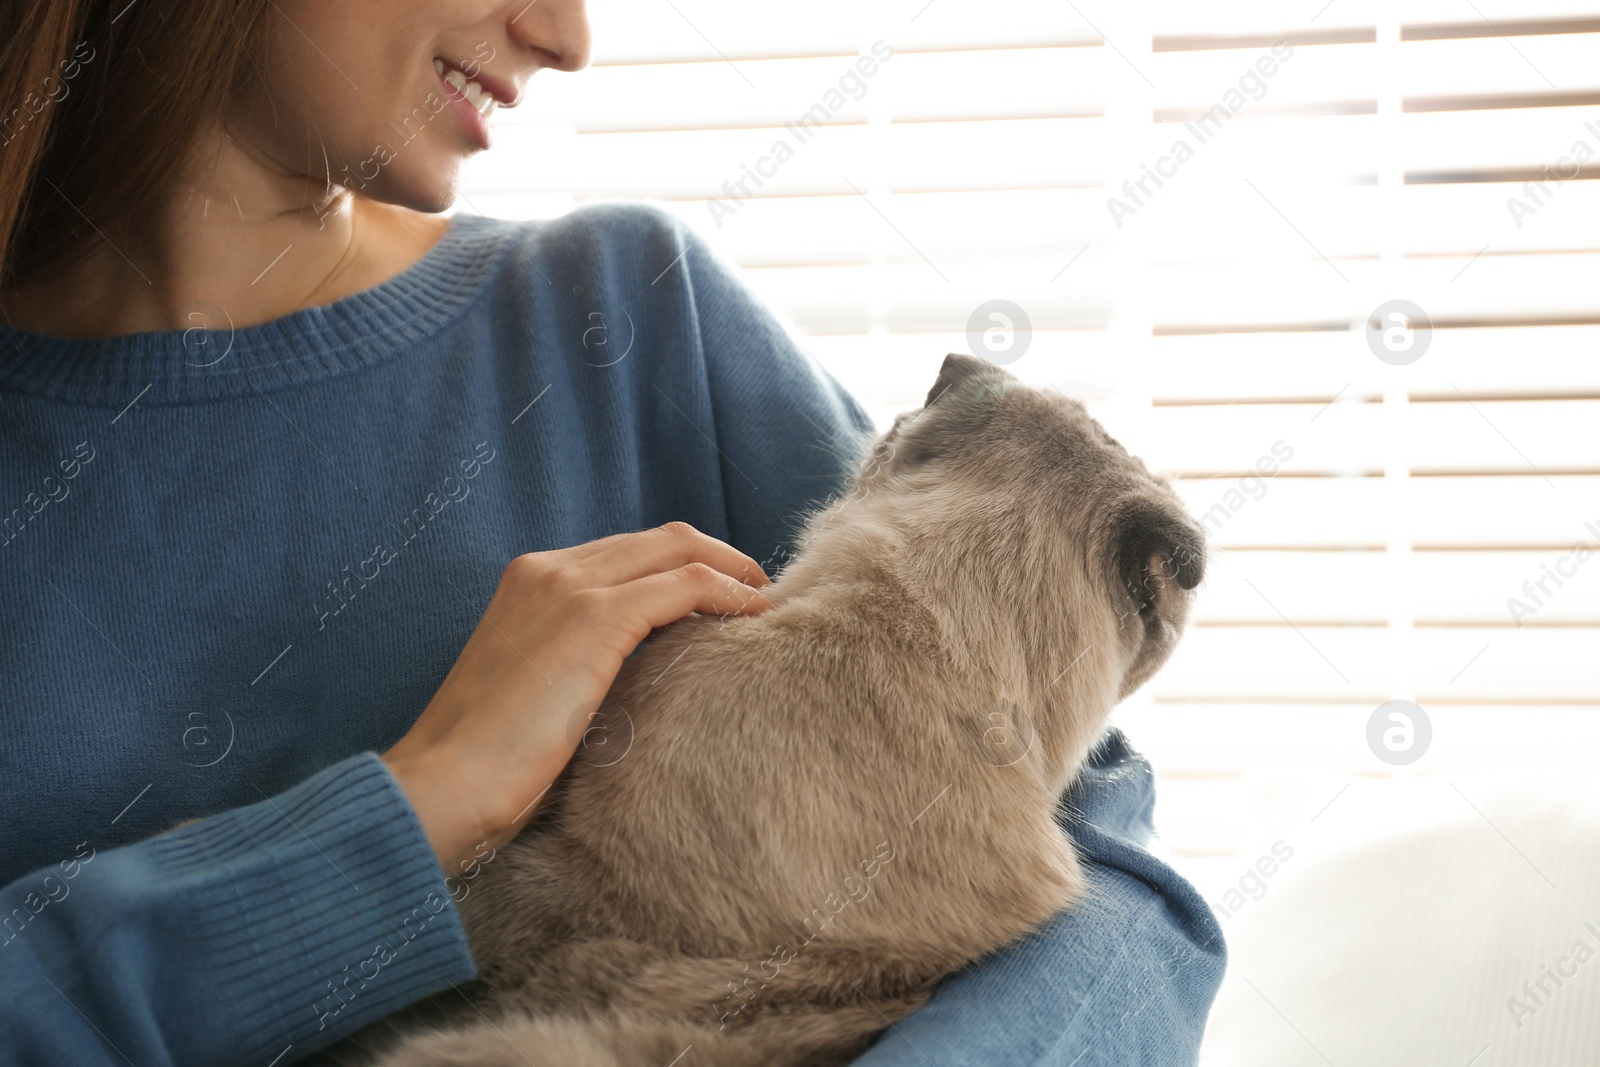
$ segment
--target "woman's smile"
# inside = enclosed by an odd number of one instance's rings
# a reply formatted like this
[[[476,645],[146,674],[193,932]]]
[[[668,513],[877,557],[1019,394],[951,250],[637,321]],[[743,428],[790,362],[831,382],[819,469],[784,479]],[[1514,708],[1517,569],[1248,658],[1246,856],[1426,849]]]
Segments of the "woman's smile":
[[[480,149],[488,149],[492,141],[490,119],[498,106],[515,107],[520,99],[520,92],[510,83],[483,72],[477,61],[469,60],[464,67],[440,57],[434,57],[433,62],[435,73],[447,96],[455,106],[464,124]]]
[[[436,58],[434,64],[436,75],[467,129],[480,149],[488,149],[493,141],[488,121],[498,102],[475,81],[468,80],[460,70],[445,65],[444,61]]]

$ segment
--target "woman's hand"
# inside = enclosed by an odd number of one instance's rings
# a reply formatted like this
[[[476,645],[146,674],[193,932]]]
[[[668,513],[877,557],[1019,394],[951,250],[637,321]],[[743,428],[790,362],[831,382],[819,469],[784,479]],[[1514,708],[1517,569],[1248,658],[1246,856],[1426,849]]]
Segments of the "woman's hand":
[[[569,760],[626,657],[649,632],[695,611],[707,614],[754,614],[773,606],[758,590],[771,583],[754,559],[682,522],[673,522],[651,530],[614,536],[570,548],[519,556],[508,565],[485,612],[447,676],[413,727],[383,757],[413,806],[443,868],[450,873],[484,841],[497,847],[512,839]]]

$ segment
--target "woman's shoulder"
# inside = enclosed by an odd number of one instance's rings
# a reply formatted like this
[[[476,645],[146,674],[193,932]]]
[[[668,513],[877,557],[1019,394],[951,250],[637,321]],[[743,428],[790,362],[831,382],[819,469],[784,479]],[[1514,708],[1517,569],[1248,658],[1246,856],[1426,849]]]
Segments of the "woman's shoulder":
[[[489,274],[490,309],[495,312],[530,301],[540,305],[555,297],[566,310],[625,312],[642,326],[648,320],[656,330],[666,329],[686,314],[695,314],[709,307],[742,308],[752,303],[737,269],[727,258],[669,209],[651,202],[598,202],[583,205],[557,218],[515,221],[473,215],[461,220],[463,240],[482,250],[475,258]]]
[[[648,252],[671,248],[676,256],[697,239],[688,226],[662,205],[645,201],[605,201],[583,204],[556,218],[517,221],[470,215],[471,223],[486,239],[500,238],[526,255],[556,256],[567,255],[589,256],[601,252],[621,253]]]

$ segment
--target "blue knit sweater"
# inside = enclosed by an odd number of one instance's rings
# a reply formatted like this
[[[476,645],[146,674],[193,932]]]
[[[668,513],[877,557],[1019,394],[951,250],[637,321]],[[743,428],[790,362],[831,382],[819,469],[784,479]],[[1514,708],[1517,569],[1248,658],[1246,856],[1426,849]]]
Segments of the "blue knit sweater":
[[[801,514],[839,487],[870,426],[864,414],[706,247],[660,211],[615,205],[529,225],[460,216],[416,266],[362,294],[237,331],[213,308],[209,329],[71,341],[0,326],[0,885],[0,1064],[286,1064],[414,1000],[472,977],[475,967],[442,871],[379,753],[403,734],[441,683],[512,557],[682,518],[778,569]],[[1149,833],[1149,768],[1112,734],[1072,800],[1097,902],[1061,918],[1047,935],[970,970],[866,1057],[872,1063],[1160,1063],[1189,1061],[1221,969],[1221,936],[1193,890],[1139,847]]]

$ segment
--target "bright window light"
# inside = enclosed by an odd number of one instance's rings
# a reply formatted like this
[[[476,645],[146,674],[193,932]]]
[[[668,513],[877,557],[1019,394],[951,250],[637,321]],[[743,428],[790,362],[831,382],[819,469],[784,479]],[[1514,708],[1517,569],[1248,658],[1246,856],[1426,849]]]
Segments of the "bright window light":
[[[652,198],[683,219],[734,261],[880,423],[920,401],[946,351],[969,350],[968,319],[985,302],[1003,298],[1025,312],[1029,348],[1008,369],[1085,399],[1131,450],[1173,475],[1216,549],[1193,627],[1170,665],[1116,715],[1160,773],[1159,829],[1172,860],[1212,899],[1288,829],[1316,816],[1352,778],[1400,781],[1497,764],[1600,764],[1600,300],[1600,96],[1593,76],[1600,6],[1551,0],[1197,4],[820,0],[791,10],[728,0],[595,0],[596,65],[578,76],[541,75],[526,106],[500,115],[502,147],[473,162],[459,209],[508,217],[550,217],[597,198]],[[1414,701],[1429,718],[1428,751],[1411,763],[1386,762],[1369,741],[1368,720],[1389,700]]]

